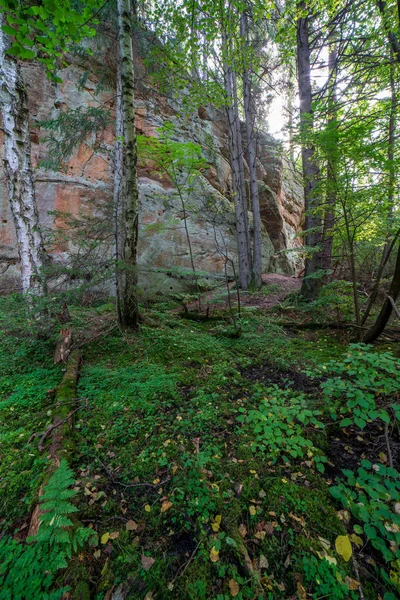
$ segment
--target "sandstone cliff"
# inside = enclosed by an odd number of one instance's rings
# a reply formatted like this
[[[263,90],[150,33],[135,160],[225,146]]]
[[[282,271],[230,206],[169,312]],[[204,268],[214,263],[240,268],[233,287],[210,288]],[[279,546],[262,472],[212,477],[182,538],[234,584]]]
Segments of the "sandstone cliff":
[[[189,118],[183,116],[176,101],[162,96],[141,81],[137,91],[137,132],[147,136],[156,136],[158,128],[168,121],[174,125],[175,140],[196,142],[201,145],[208,166],[186,197],[187,222],[196,268],[206,278],[213,279],[223,275],[227,255],[230,259],[228,269],[231,274],[231,260],[235,261],[234,210],[229,198],[231,183],[226,125],[223,113],[212,109],[201,108]],[[183,286],[185,269],[190,270],[190,260],[180,198],[165,174],[156,172],[150,164],[138,161],[141,210],[139,261],[143,288],[166,292]],[[269,135],[261,133],[258,142],[258,170],[262,219],[265,230],[263,248],[264,272],[295,274],[302,266],[296,249],[301,244],[295,234],[301,229],[303,198],[301,185],[291,166],[281,156],[278,143]],[[84,143],[60,172],[36,168],[35,177],[41,224],[49,228],[66,226],[61,213],[76,215],[93,212],[93,206],[112,206],[112,174],[113,128],[111,124],[97,135],[96,151]],[[60,73],[63,84],[50,83],[39,66],[27,64],[24,68],[24,76],[28,87],[32,126],[31,136],[33,165],[37,166],[46,156],[47,148],[41,141],[42,134],[36,125],[37,121],[55,118],[62,110],[84,106],[113,105],[114,92],[109,90],[97,94],[95,77],[86,78],[83,87],[78,83],[82,80],[82,69],[72,64]],[[18,289],[18,262],[12,218],[9,211],[4,176],[2,172],[0,194],[0,284],[2,289]],[[55,262],[67,261],[71,245],[66,234],[65,243],[48,248]],[[112,225],[108,222],[109,240],[108,253],[112,242]]]

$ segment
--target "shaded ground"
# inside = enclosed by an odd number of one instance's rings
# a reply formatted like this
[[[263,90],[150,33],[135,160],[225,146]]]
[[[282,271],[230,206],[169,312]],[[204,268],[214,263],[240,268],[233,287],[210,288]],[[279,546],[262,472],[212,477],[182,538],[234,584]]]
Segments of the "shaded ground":
[[[287,276],[276,274],[264,274],[262,278],[263,285],[260,291],[254,292],[248,292],[240,290],[240,302],[242,306],[252,306],[266,310],[272,308],[277,305],[285,299],[287,295],[300,289],[302,278]],[[227,310],[229,306],[228,293],[223,289],[219,288],[201,295],[201,302],[203,311],[207,310],[211,315],[214,310]],[[228,284],[231,305],[237,307],[237,294],[234,281]],[[198,311],[198,301],[189,302],[186,307],[188,311]]]
[[[302,451],[293,458],[287,446],[293,443],[285,413],[300,396],[309,410],[321,409],[322,366],[346,352],[346,346],[326,333],[312,332],[312,341],[301,333],[288,336],[267,310],[300,286],[300,280],[268,274],[263,293],[244,296],[241,337],[228,338],[229,315],[221,315],[221,321],[189,321],[176,317],[177,306],[165,303],[144,311],[140,333],[125,337],[112,324],[116,318],[111,305],[84,312],[81,307],[72,310],[79,343],[86,341],[77,398],[82,407],[76,414],[75,430],[76,452],[72,462],[80,521],[99,535],[97,548],[85,548],[60,575],[59,584],[71,586],[70,600],[83,600],[74,592],[76,569],[86,569],[93,600],[217,600],[261,598],[279,600],[327,597],[358,600],[358,591],[343,595],[343,579],[355,576],[351,562],[347,563],[334,553],[336,537],[347,533],[336,512],[340,507],[330,495],[329,487],[342,466],[357,466],[365,449],[374,461],[382,450],[382,431],[326,432],[309,423],[296,434],[312,443],[312,452],[324,452],[335,465],[324,477],[318,472],[312,455]],[[0,416],[2,443],[0,450],[0,533],[17,537],[16,528],[27,528],[47,458],[31,440],[31,433],[44,431],[51,421],[51,399],[46,393],[62,378],[62,367],[52,365],[54,345],[33,339],[29,331],[18,330],[26,316],[6,299],[0,307]],[[258,445],[254,443],[259,434],[253,423],[239,420],[271,398],[283,401],[274,413],[276,422],[282,416],[281,445],[277,454],[271,451],[270,439]],[[364,599],[374,600],[385,591],[373,578],[374,569],[365,562]],[[338,562],[334,570],[320,560],[325,548]],[[15,319],[14,333],[9,333],[11,319]],[[315,380],[301,371],[316,373]]]

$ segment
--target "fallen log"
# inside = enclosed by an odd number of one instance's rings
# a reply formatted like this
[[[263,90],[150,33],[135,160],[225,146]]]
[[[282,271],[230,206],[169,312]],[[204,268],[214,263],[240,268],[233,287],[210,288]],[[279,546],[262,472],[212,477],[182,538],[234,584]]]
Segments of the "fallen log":
[[[67,460],[73,448],[71,441],[72,417],[78,408],[71,410],[71,402],[76,403],[76,390],[79,373],[79,368],[82,354],[78,351],[73,351],[70,355],[65,373],[61,382],[56,389],[54,402],[56,413],[53,419],[52,424],[42,435],[39,444],[39,450],[43,451],[43,443],[46,437],[50,437],[50,442],[49,453],[50,463],[45,473],[42,484],[38,493],[38,499],[42,494],[44,485],[54,471],[59,465],[62,457]],[[28,535],[36,535],[40,525],[40,507],[38,502],[32,514]]]

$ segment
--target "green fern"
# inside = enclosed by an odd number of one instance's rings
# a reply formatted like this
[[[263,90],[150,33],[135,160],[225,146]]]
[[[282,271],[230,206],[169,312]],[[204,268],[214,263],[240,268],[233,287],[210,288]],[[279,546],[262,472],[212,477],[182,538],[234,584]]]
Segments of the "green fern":
[[[78,509],[69,501],[78,493],[70,488],[74,483],[73,473],[66,462],[62,460],[60,465],[49,480],[40,501],[43,513],[40,518],[40,526],[38,535],[29,537],[26,544],[20,543],[9,537],[3,538],[0,542],[0,600],[58,600],[68,588],[51,590],[56,573],[67,566],[67,560],[81,547],[87,542],[94,542],[97,537],[96,533],[87,528],[75,528],[70,516]]]

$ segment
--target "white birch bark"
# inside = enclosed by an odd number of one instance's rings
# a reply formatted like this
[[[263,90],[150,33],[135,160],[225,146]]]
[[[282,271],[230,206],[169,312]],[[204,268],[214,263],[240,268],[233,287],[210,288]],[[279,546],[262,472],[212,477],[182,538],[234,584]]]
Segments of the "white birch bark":
[[[113,196],[114,218],[114,236],[115,244],[114,248],[115,258],[115,272],[118,320],[122,321],[121,307],[122,305],[121,297],[123,282],[123,278],[121,281],[121,271],[124,243],[124,229],[122,218],[126,209],[124,200],[125,200],[123,185],[124,177],[123,135],[122,93],[121,84],[120,60],[118,60],[117,71],[116,94],[116,119],[115,132],[116,136],[114,152],[114,181]]]
[[[10,38],[2,31],[1,27],[4,23],[4,16],[0,14],[0,104],[4,137],[4,162],[10,205],[16,232],[21,274],[21,285],[23,293],[29,293],[39,295],[46,293],[46,285],[43,269],[46,257],[39,222],[35,193],[31,161],[31,147],[29,125],[29,115],[27,94],[19,64],[15,58],[6,54],[10,44]]]

